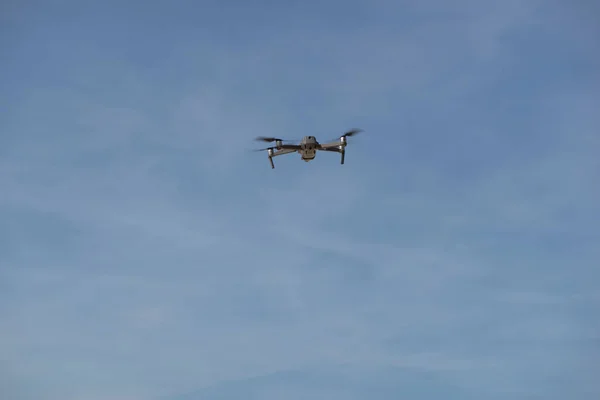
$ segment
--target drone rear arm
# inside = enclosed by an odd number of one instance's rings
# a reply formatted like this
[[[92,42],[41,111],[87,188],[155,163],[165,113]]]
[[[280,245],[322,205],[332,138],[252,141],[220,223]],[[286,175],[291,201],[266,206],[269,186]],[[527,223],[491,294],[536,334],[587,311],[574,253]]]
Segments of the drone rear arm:
[[[336,151],[338,150],[340,146],[344,146],[346,145],[345,141],[338,140],[338,141],[321,144],[317,145],[319,150],[330,151]]]

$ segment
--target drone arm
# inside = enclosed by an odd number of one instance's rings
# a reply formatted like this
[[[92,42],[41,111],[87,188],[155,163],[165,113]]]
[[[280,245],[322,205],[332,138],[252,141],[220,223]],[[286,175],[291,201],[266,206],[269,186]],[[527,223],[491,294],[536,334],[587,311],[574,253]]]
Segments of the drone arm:
[[[343,166],[345,159],[345,143],[341,142],[334,142],[321,145],[320,146],[319,150],[331,152],[337,152],[341,154],[341,158],[340,162]]]
[[[274,157],[276,156],[288,154],[296,152],[300,147],[298,146],[293,147],[295,148],[283,148],[279,150],[275,150],[271,152],[270,153],[271,156]]]
[[[334,141],[336,142],[331,142],[323,144],[319,144],[318,150],[339,152],[339,147],[346,145],[341,141]]]
[[[283,145],[282,149],[277,150],[273,149],[269,149],[268,154],[269,159],[272,169],[274,169],[275,168],[273,158],[274,157],[281,155],[289,154],[297,151],[300,147],[301,146],[291,145]]]

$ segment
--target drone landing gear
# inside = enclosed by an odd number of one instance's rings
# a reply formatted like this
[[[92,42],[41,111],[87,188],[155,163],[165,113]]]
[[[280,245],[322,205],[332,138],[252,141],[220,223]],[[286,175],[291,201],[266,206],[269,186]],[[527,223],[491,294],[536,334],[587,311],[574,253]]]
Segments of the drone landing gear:
[[[275,168],[273,160],[271,156],[269,156],[269,160],[272,168],[273,169]]]
[[[340,150],[341,156],[341,165],[345,164],[344,163],[345,157],[345,149],[341,149],[343,150]]]

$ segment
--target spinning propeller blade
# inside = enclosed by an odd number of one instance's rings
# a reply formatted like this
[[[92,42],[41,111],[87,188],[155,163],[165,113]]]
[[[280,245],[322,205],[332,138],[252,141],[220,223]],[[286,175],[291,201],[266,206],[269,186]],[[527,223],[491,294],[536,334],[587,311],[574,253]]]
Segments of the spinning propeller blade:
[[[270,142],[279,141],[283,141],[283,139],[272,137],[268,137],[260,136],[255,139],[255,140],[259,141]]]
[[[355,135],[363,131],[362,129],[354,129],[347,132],[342,135],[344,137],[350,137]]]

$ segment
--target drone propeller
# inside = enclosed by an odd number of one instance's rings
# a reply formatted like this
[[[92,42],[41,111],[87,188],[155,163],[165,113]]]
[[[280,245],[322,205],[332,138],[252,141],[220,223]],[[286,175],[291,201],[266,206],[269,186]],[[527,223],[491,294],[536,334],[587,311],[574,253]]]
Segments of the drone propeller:
[[[342,137],[350,137],[355,135],[363,131],[362,129],[353,129],[343,134]]]
[[[252,150],[256,152],[260,151],[264,151],[268,150],[272,149],[270,150],[274,150],[277,148],[275,147],[266,147],[268,148],[256,149]]]
[[[277,141],[282,141],[282,139],[272,137],[268,137],[260,136],[255,138],[256,141],[272,142]]]
[[[364,131],[361,129],[353,129],[346,132],[342,135],[335,138],[333,138],[329,141],[333,141],[344,140],[348,137],[354,136],[355,135]]]
[[[257,141],[272,142],[280,141],[278,142],[291,142],[294,140],[287,140],[279,138],[271,137],[260,136],[254,139]]]

